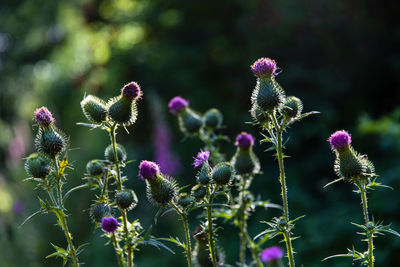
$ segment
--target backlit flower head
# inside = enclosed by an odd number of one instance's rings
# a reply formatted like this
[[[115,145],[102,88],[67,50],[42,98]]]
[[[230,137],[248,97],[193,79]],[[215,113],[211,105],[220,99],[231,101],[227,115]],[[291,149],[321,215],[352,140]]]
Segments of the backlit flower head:
[[[141,94],[142,94],[140,86],[135,82],[131,82],[125,85],[124,86],[121,91],[122,91],[122,95],[132,100],[135,99],[140,98]]]
[[[202,165],[209,160],[210,152],[206,150],[204,151],[201,149],[198,153],[196,157],[192,157],[194,158],[193,166],[196,168]]]
[[[252,66],[251,64],[251,69],[253,73],[256,77],[261,78],[279,74],[279,72],[277,72],[277,66],[275,61],[269,58],[261,58],[254,62]]]
[[[39,125],[43,127],[47,127],[52,123],[54,122],[54,119],[51,112],[45,107],[41,107],[41,108],[36,109],[34,113],[34,119]]]
[[[276,246],[274,246],[264,250],[260,253],[260,257],[263,262],[270,262],[278,260],[282,258],[283,256],[283,250],[280,248]]]
[[[252,135],[245,132],[243,132],[238,135],[237,134],[235,145],[241,148],[248,148],[254,145],[254,139]]]
[[[341,131],[337,131],[330,136],[328,140],[331,146],[332,150],[335,150],[342,149],[348,146],[351,142],[351,138],[350,134],[347,131],[343,130],[339,130]]]
[[[160,172],[158,164],[157,164],[154,162],[145,160],[141,162],[139,166],[139,174],[142,179],[154,179],[159,173]]]
[[[189,104],[189,102],[185,99],[179,96],[175,96],[177,97],[172,98],[169,103],[168,106],[170,110],[171,113],[176,114],[185,108],[187,108]]]

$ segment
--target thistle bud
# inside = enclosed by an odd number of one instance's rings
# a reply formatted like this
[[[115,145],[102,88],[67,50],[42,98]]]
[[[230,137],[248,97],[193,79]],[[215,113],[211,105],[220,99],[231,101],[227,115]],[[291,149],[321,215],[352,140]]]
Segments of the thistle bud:
[[[203,185],[199,184],[198,184],[194,186],[191,191],[192,196],[196,198],[196,200],[200,200],[203,199],[206,194],[206,189]]]
[[[175,198],[177,191],[176,184],[169,179],[164,177],[160,174],[153,179],[146,179],[147,187],[147,196],[150,202],[156,205],[158,205],[163,206],[167,204]]]
[[[40,126],[45,128],[50,126],[50,125],[54,123],[54,119],[51,112],[45,107],[41,107],[41,108],[36,109],[34,113],[34,119],[39,125]]]
[[[25,169],[28,174],[34,178],[41,178],[43,179],[47,177],[51,170],[51,167],[49,159],[40,155],[37,153],[32,153],[26,160],[25,165]]]
[[[235,170],[237,174],[241,175],[248,174],[253,174],[258,173],[260,169],[260,165],[259,161],[257,157],[254,153],[252,148],[254,144],[254,140],[253,136],[247,133],[243,132],[237,136],[236,139],[235,145],[238,147],[234,155],[231,160],[231,164]]]
[[[148,161],[145,160],[141,162],[139,166],[139,175],[142,179],[146,180],[149,179],[151,180],[156,178],[156,176],[160,174],[160,170],[158,164],[154,163],[156,162]]]
[[[211,178],[210,166],[207,164],[203,164],[198,174],[197,175],[197,181],[199,184],[206,185],[208,184]]]
[[[104,172],[104,165],[102,161],[95,159],[97,160],[92,160],[87,163],[86,167],[87,173],[91,176],[98,176],[103,174]]]
[[[196,243],[193,254],[196,264],[200,267],[211,267],[213,266],[213,262],[210,258],[208,246],[208,236],[206,230],[202,226],[198,226],[195,230],[193,236],[196,241]],[[221,266],[223,265],[221,261],[222,256],[218,252],[216,255],[217,265],[217,267]]]
[[[136,121],[137,117],[137,111],[136,102],[131,99],[127,97],[121,96],[109,100],[108,105],[108,113],[110,118],[115,122],[122,125],[127,126],[131,125],[132,124]]]
[[[97,203],[99,204],[94,204],[91,208],[91,216],[94,222],[101,223],[103,218],[103,217],[107,217],[111,215],[111,208],[109,205],[102,203]]]
[[[106,104],[104,101],[97,97],[92,95],[87,95],[81,102],[81,107],[83,112],[87,119],[93,123],[100,123],[106,120],[108,112],[107,109]]]
[[[268,58],[261,58],[254,63],[251,67],[254,74],[257,78],[257,83],[255,88],[252,94],[252,104],[260,107],[262,111],[266,112],[270,112],[279,107],[283,104],[285,99],[285,95],[283,90],[279,84],[275,81],[275,77],[278,73],[276,72],[277,68],[275,61]]]
[[[116,152],[118,161],[121,162],[125,161],[127,157],[127,154],[125,149],[122,145],[118,144],[116,144]],[[111,143],[105,150],[105,159],[111,162],[115,163],[115,159],[113,146]]]
[[[294,96],[290,96],[285,99],[284,107],[283,105],[282,109],[282,113],[288,118],[296,118],[300,116],[302,112],[303,108],[302,101],[298,98]]]
[[[179,96],[175,96],[177,97],[172,98],[169,103],[168,105],[169,109],[172,114],[177,114],[181,112],[186,109],[189,105],[188,101],[185,99]]]
[[[232,167],[229,163],[225,162],[220,162],[222,163],[218,163],[213,169],[212,174],[212,178],[215,183],[219,185],[226,185],[230,183],[233,178],[234,174],[234,171]]]
[[[125,191],[118,192],[115,197],[118,207],[122,209],[130,210],[132,209],[137,205],[138,201],[137,197],[133,190],[123,190]]]
[[[345,130],[334,132],[330,137],[328,141],[329,141],[332,149],[336,154],[336,158],[334,168],[338,176],[343,178],[347,180],[351,180],[366,175],[367,167],[365,161],[350,145],[351,141],[351,137]]]
[[[41,152],[51,158],[53,158],[57,155],[62,152],[66,149],[67,141],[66,137],[58,130],[56,130],[54,126],[53,128],[40,128],[39,132],[36,137],[35,142],[35,146],[37,150],[37,151]]]
[[[268,114],[261,109],[258,105],[253,104],[252,108],[250,111],[252,117],[254,121],[260,123],[258,124],[264,125],[268,123],[269,122],[269,118]]]
[[[217,129],[221,127],[223,120],[223,116],[221,112],[217,109],[213,108],[207,111],[206,111],[203,117],[204,121],[206,127],[208,127],[212,129]]]
[[[189,135],[193,135],[197,134],[203,125],[203,120],[201,116],[196,112],[195,112],[189,108],[185,108],[184,110],[178,113],[178,117],[179,123],[180,128],[183,133]]]
[[[189,197],[191,196],[186,193],[180,193],[179,195],[178,204],[182,206],[182,207],[186,207],[190,205],[192,203],[192,199]]]
[[[117,229],[119,224],[117,220],[113,217],[104,217],[102,220],[101,226],[103,230],[104,231],[108,233],[114,233]]]

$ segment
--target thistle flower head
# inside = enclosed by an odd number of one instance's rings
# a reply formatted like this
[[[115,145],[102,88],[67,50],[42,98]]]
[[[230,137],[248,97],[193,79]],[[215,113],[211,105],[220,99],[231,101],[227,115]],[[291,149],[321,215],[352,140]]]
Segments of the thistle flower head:
[[[196,157],[192,157],[194,158],[193,166],[196,168],[202,165],[208,161],[210,154],[211,153],[207,150],[203,151],[202,148],[198,153]]]
[[[235,145],[239,147],[240,148],[248,148],[254,145],[254,139],[252,135],[245,132],[243,132],[238,135],[237,134]]]
[[[125,85],[124,86],[121,91],[122,95],[126,97],[131,100],[137,99],[141,97],[142,93],[140,86],[135,82],[131,82]]]
[[[116,231],[118,227],[118,221],[113,217],[104,217],[102,220],[101,226],[104,231],[108,233],[112,233]]]
[[[339,150],[344,148],[348,146],[351,142],[351,138],[350,134],[347,131],[343,130],[339,130],[341,131],[337,131],[330,136],[328,140],[331,146],[332,150]]]
[[[54,119],[51,112],[45,107],[41,107],[41,108],[36,109],[34,113],[34,119],[39,125],[43,127],[47,127],[52,123],[54,122]]]
[[[269,262],[276,261],[282,258],[283,256],[283,250],[280,248],[276,246],[273,246],[262,251],[260,255],[261,260],[264,262]]]
[[[175,96],[175,97],[171,99],[168,105],[169,108],[171,113],[173,114],[177,114],[178,113],[182,110],[188,107],[189,106],[189,102],[185,99],[179,96]]]
[[[142,179],[154,179],[160,172],[158,164],[157,164],[154,162],[145,160],[141,162],[139,166],[139,174]]]
[[[251,69],[253,73],[256,77],[261,78],[267,77],[273,75],[277,75],[277,69],[278,69],[275,61],[269,58],[260,58],[251,65]]]

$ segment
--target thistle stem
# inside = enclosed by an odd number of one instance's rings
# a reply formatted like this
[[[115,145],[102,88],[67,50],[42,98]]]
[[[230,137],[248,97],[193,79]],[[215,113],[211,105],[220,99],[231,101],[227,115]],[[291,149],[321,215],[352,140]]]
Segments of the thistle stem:
[[[211,193],[210,195],[209,185],[207,188],[209,197],[208,202],[209,205],[206,206],[207,215],[208,229],[208,241],[209,245],[210,257],[212,261],[213,265],[213,267],[216,267],[217,266],[216,261],[215,248],[214,243],[213,232],[212,213],[212,209],[211,205],[213,201],[213,197]]]
[[[59,222],[61,227],[64,231],[69,247],[70,254],[72,262],[72,265],[75,267],[79,267],[78,261],[76,253],[76,250],[72,242],[72,237],[69,231],[66,220],[66,216],[62,210],[58,210],[55,212],[59,220]]]
[[[187,215],[182,211],[171,201],[170,200],[170,204],[173,209],[175,209],[175,210],[181,218],[183,222],[186,240],[186,247],[187,261],[188,267],[192,267],[192,260],[191,243],[190,234],[189,230],[188,223]]]
[[[116,240],[115,234],[113,232],[111,237],[113,245],[114,246],[118,262],[120,267],[124,267],[124,265],[120,254],[118,250],[119,248],[119,246]]]
[[[114,161],[115,167],[117,174],[117,191],[119,192],[123,190],[121,175],[118,156],[117,154],[116,143],[116,134],[117,122],[110,127],[110,136],[114,154]],[[124,209],[120,209],[122,215],[123,221],[124,234],[125,236],[125,241],[127,245],[128,266],[131,267],[133,266],[133,256],[132,245],[130,241],[129,240],[129,235],[126,210]]]
[[[370,221],[369,222],[368,208],[366,192],[365,184],[361,182],[358,182],[357,185],[359,188],[362,202],[363,212],[365,223],[366,227]],[[373,267],[374,265],[374,257],[373,252],[374,248],[373,243],[373,234],[368,231],[367,230],[368,242],[368,265],[369,267]]]
[[[245,232],[245,236],[247,241],[249,245],[250,250],[253,258],[257,264],[258,267],[264,267],[263,263],[262,263],[257,251],[256,246],[251,238],[247,232]]]
[[[242,183],[240,193],[239,191],[240,197],[240,216],[239,220],[240,236],[240,258],[241,266],[245,266],[246,258],[246,251],[247,241],[245,235],[246,230],[247,226],[247,222],[246,213],[247,205],[244,200],[245,183],[244,179],[246,178],[242,176]]]
[[[289,213],[287,195],[287,191],[285,174],[284,167],[283,155],[282,148],[283,150],[282,140],[282,136],[283,130],[277,121],[275,111],[274,111],[272,115],[273,123],[276,131],[277,139],[276,150],[278,161],[280,173],[281,193],[283,202],[284,212],[284,217],[287,223],[289,223]],[[293,254],[293,250],[291,242],[290,231],[285,230],[284,235],[287,251],[287,255],[289,262],[289,267],[294,267],[295,265]]]
[[[61,177],[59,171],[59,166],[58,161],[56,157],[55,158],[54,156],[53,161],[55,168],[57,180],[57,195],[59,202],[59,206],[63,207],[62,199],[61,182]]]

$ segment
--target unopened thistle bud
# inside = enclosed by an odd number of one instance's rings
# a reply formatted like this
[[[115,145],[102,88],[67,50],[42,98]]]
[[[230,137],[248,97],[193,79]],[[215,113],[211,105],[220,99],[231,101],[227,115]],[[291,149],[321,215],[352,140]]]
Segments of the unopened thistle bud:
[[[189,108],[185,108],[182,112],[178,113],[178,117],[179,123],[180,128],[183,133],[189,135],[193,135],[197,134],[203,125],[203,121],[202,117],[198,113],[194,111]]]
[[[234,175],[234,171],[232,167],[229,163],[225,162],[221,162],[214,166],[212,173],[212,178],[215,183],[219,185],[228,185],[231,181],[232,180]]]
[[[179,96],[175,96],[177,97],[172,98],[169,103],[168,105],[169,109],[172,114],[177,114],[181,112],[189,106],[189,104],[187,100]]]
[[[127,154],[125,148],[120,144],[116,144],[116,152],[118,161],[121,162],[125,161],[127,157]],[[111,162],[115,163],[115,158],[113,146],[111,143],[105,150],[105,159]]]
[[[261,58],[254,63],[251,67],[254,74],[257,78],[257,83],[255,88],[252,94],[252,104],[260,107],[262,111],[266,112],[270,112],[279,107],[284,103],[285,98],[285,94],[283,90],[280,85],[276,82],[275,77],[278,73],[276,72],[277,68],[275,61],[268,58]]]
[[[132,209],[137,205],[138,201],[137,197],[133,190],[123,190],[125,191],[118,192],[115,197],[118,207],[122,209],[130,210]]]
[[[94,204],[91,208],[90,214],[94,222],[101,223],[103,218],[105,217],[109,217],[111,214],[111,208],[109,205],[102,203],[97,203],[99,204]]]
[[[180,193],[179,195],[178,204],[182,206],[182,207],[186,207],[190,205],[192,203],[192,199],[189,197],[191,196],[186,193]]]
[[[217,129],[221,127],[223,120],[223,116],[221,112],[217,109],[213,108],[207,111],[206,111],[203,117],[204,119],[205,126],[210,128],[213,129]]]
[[[108,102],[108,112],[111,119],[115,122],[122,125],[127,126],[131,125],[136,121],[137,117],[137,111],[136,102],[140,97],[142,95],[141,90],[138,84],[134,82],[131,82],[123,87],[121,91],[121,95],[112,99]]]
[[[196,240],[196,244],[194,250],[194,259],[196,263],[199,267],[211,267],[213,266],[213,262],[210,258],[208,246],[208,236],[206,230],[202,226],[198,226],[195,230],[193,234],[194,239]],[[221,266],[222,265],[221,260],[222,256],[218,253],[216,253],[217,267]]]
[[[104,231],[108,233],[113,233],[117,230],[119,222],[113,217],[104,217],[102,220],[101,226],[103,230]]]
[[[28,174],[34,178],[41,178],[43,179],[47,177],[51,170],[51,166],[50,161],[48,158],[42,156],[37,153],[32,153],[26,160],[25,165],[25,169]]]
[[[300,116],[302,112],[303,108],[302,101],[298,98],[294,96],[290,96],[285,99],[284,107],[283,105],[282,109],[282,113],[288,118],[296,118]]]
[[[104,169],[105,167],[102,161],[100,160],[95,159],[88,162],[86,166],[87,173],[91,176],[98,176],[103,174],[104,173]]]
[[[54,158],[57,155],[65,150],[67,145],[67,139],[59,130],[54,127],[50,128],[40,128],[35,140],[35,146],[37,150],[38,151],[50,157],[50,158]]]
[[[365,161],[351,146],[351,138],[347,131],[342,130],[336,132],[332,134],[328,140],[330,143],[332,149],[335,153],[336,157],[334,169],[338,176],[343,178],[347,180],[351,180],[366,175],[367,167]]]
[[[54,119],[51,112],[45,107],[41,107],[41,108],[36,109],[34,113],[34,119],[39,125],[40,126],[45,128],[50,126],[53,122],[54,124]]]
[[[203,199],[206,194],[206,189],[203,185],[199,184],[196,185],[192,188],[191,193],[194,198],[196,198],[196,200],[200,200]]]
[[[93,123],[100,123],[106,120],[107,118],[108,111],[107,110],[106,104],[104,101],[97,97],[92,95],[87,95],[81,102],[81,107],[83,112],[87,119]]]
[[[268,113],[264,112],[258,105],[254,104],[253,105],[250,111],[252,117],[254,121],[259,123],[261,126],[266,125],[269,121],[269,117]]]
[[[231,160],[231,164],[235,170],[237,174],[241,175],[248,174],[253,174],[258,173],[260,169],[260,165],[259,161],[257,157],[254,153],[252,148],[254,144],[254,140],[253,136],[247,133],[243,132],[237,136],[236,139],[235,145],[238,147],[234,155]]]
[[[209,164],[203,164],[199,172],[196,177],[199,184],[206,185],[208,184],[211,178],[211,173]]]

